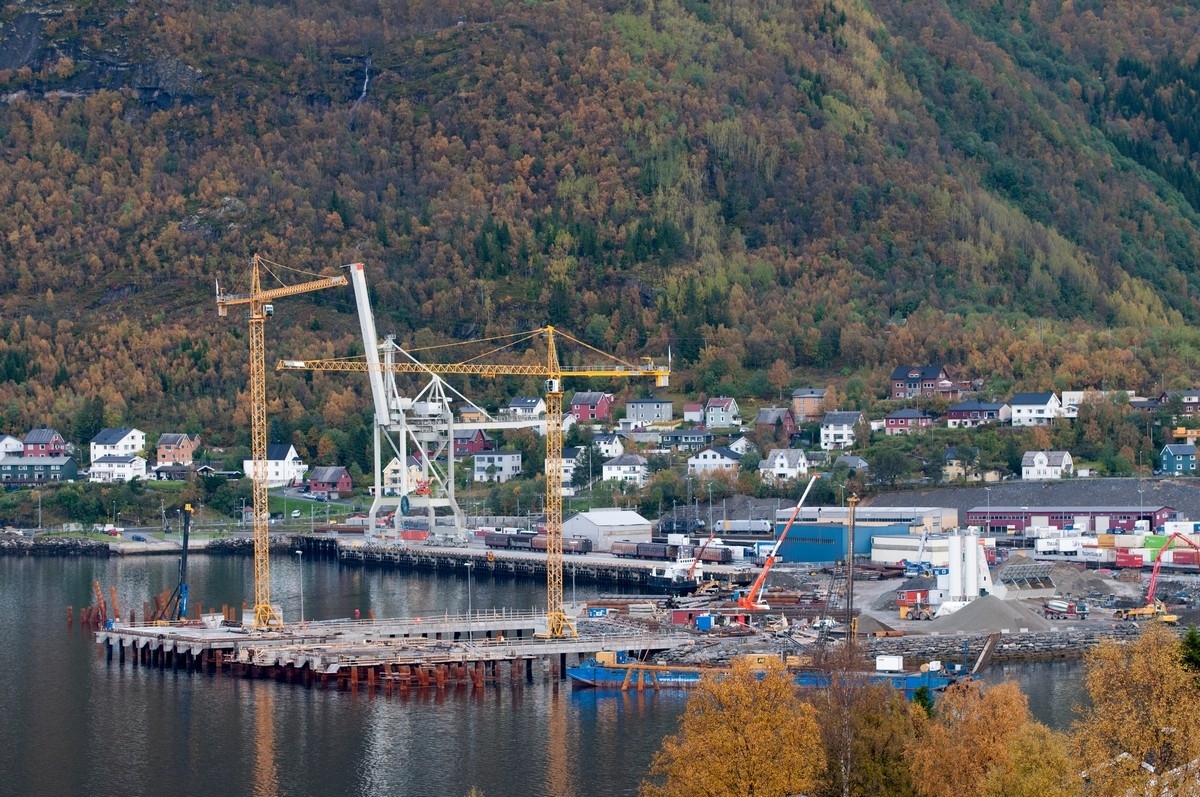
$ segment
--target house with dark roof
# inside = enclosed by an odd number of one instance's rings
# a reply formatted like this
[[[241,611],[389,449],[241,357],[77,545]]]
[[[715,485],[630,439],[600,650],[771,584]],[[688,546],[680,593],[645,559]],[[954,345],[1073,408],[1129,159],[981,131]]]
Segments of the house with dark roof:
[[[1197,469],[1197,446],[1190,444],[1167,444],[1160,453],[1160,472],[1165,475],[1189,473],[1194,474]]]
[[[543,418],[546,412],[546,403],[541,397],[530,397],[520,396],[512,399],[505,407],[500,410],[501,415],[523,419],[530,418],[536,419]]]
[[[939,395],[939,390],[944,381],[947,386],[952,384],[943,365],[925,365],[923,366],[899,366],[891,373],[891,399],[906,399],[923,396],[932,396]]]
[[[319,466],[313,468],[308,481],[310,492],[315,495],[336,499],[344,495],[348,495],[352,490],[352,479],[347,469],[342,466]]]
[[[688,473],[694,475],[722,472],[728,472],[736,474],[740,467],[741,455],[727,447],[715,446],[699,452],[688,458],[687,463]]]
[[[954,405],[947,410],[946,420],[948,428],[973,428],[990,423],[1008,423],[1011,419],[1011,409],[1008,404],[973,400],[967,400]]]
[[[455,428],[454,433],[454,455],[456,459],[461,459],[484,451],[493,450],[495,446],[493,440],[481,429],[463,429]]]
[[[934,420],[927,414],[914,409],[904,408],[893,412],[884,417],[885,435],[892,436],[907,434],[920,429],[929,428]]]
[[[78,464],[68,455],[41,456],[0,456],[0,482],[6,485],[23,485],[72,481],[78,477]]]
[[[199,436],[180,433],[164,433],[159,438],[156,445],[156,460],[159,466],[168,465],[181,465],[190,466],[193,462],[194,455],[200,440]]]
[[[1016,393],[1008,403],[1011,408],[1011,421],[1013,426],[1032,426],[1049,425],[1062,414],[1062,408],[1058,396],[1053,392],[1039,392],[1035,393]]]
[[[668,423],[673,421],[673,402],[667,399],[646,398],[631,400],[626,403],[625,423],[634,428],[645,426],[656,423]]]
[[[826,451],[849,448],[856,444],[856,427],[865,422],[865,417],[861,411],[833,411],[825,413],[820,428],[820,447]]]
[[[820,416],[823,410],[827,389],[806,387],[794,390],[791,395],[791,407],[793,419],[797,423],[805,423]]]
[[[665,432],[660,435],[660,447],[681,451],[697,451],[712,444],[715,438],[713,434],[701,429],[684,429]]]
[[[139,430],[127,427],[104,429],[90,440],[89,460],[94,463],[103,457],[113,455],[119,456],[140,455],[145,447],[146,439],[146,434]]]
[[[267,457],[265,479],[268,487],[278,487],[302,484],[309,466],[301,460],[292,444],[268,444],[266,453]],[[248,477],[255,478],[254,460],[246,459],[243,463],[243,471]]]
[[[604,462],[602,466],[602,477],[604,481],[615,480],[631,484],[640,487],[645,485],[649,475],[648,462],[645,457],[635,454],[624,454]]]
[[[756,436],[761,440],[766,436],[771,436],[781,431],[786,439],[796,432],[796,425],[791,413],[787,408],[767,407],[759,409],[754,422]]]
[[[570,402],[569,412],[579,422],[608,422],[611,418],[611,407],[614,399],[614,395],[596,391],[581,391],[575,393]]]
[[[57,431],[51,428],[43,427],[29,431],[23,439],[23,457],[53,457],[70,455],[72,448]]]
[[[1187,390],[1171,390],[1161,393],[1159,397],[1159,405],[1165,405],[1171,403],[1173,399],[1178,399],[1180,403],[1183,415],[1190,416],[1200,413],[1200,389],[1191,389]]]
[[[809,465],[808,459],[804,451],[800,449],[771,449],[766,456],[761,459],[759,465],[760,478],[767,484],[779,483],[798,478],[808,473]]]

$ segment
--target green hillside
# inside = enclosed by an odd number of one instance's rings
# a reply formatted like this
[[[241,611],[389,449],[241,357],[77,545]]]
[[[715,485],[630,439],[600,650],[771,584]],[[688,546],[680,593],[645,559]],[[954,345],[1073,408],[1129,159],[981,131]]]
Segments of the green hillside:
[[[1193,387],[1200,312],[1200,9],[1163,2],[902,0],[731,4],[689,0],[581,2],[92,2],[49,13],[22,1],[4,7],[0,40],[0,246],[0,403],[9,433],[45,422],[68,432],[103,408],[105,422],[203,432],[210,443],[245,442],[245,324],[216,316],[212,282],[244,287],[252,252],[311,274],[357,260],[366,263],[380,329],[416,347],[555,324],[618,356],[673,353],[676,390],[771,398],[792,383],[835,384],[861,404],[878,396],[893,365],[939,361],[993,389]],[[362,351],[349,290],[282,299],[267,332],[272,355],[328,356]],[[275,430],[310,442],[366,411],[362,379],[273,376]],[[535,385],[480,383],[471,386],[480,402]]]

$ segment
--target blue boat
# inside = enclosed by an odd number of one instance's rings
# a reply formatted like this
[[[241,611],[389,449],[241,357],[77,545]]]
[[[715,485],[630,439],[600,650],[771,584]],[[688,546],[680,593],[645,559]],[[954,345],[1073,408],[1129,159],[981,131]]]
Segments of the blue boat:
[[[635,660],[622,653],[602,653],[599,657],[589,659],[577,666],[567,668],[566,673],[574,686],[627,690],[695,688],[702,680],[721,678],[730,671],[726,669],[654,664]],[[918,688],[925,687],[931,692],[938,692],[961,678],[957,672],[927,668],[920,671],[891,672],[882,671],[851,673],[848,678],[860,678],[869,683],[890,686],[911,699]],[[794,672],[795,683],[802,688],[826,688],[831,684],[830,672],[812,669],[799,669]]]

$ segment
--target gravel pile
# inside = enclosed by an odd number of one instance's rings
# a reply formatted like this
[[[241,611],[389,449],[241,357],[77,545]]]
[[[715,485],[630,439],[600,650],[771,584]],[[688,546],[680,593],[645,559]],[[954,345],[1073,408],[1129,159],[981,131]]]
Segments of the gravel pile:
[[[1054,627],[1053,623],[1034,611],[1016,602],[1005,601],[995,596],[989,595],[975,600],[953,614],[933,620],[926,627],[930,632],[947,633],[969,632],[984,633],[1005,631],[1016,632],[1023,628],[1029,631],[1046,631]]]

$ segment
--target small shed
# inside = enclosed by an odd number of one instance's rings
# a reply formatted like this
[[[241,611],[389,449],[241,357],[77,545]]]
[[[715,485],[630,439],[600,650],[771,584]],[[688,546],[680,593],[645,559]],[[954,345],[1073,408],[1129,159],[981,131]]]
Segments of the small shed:
[[[563,538],[579,536],[591,539],[594,551],[609,551],[613,541],[650,542],[652,533],[652,523],[634,511],[614,508],[604,508],[578,513],[565,520],[563,524]]]

